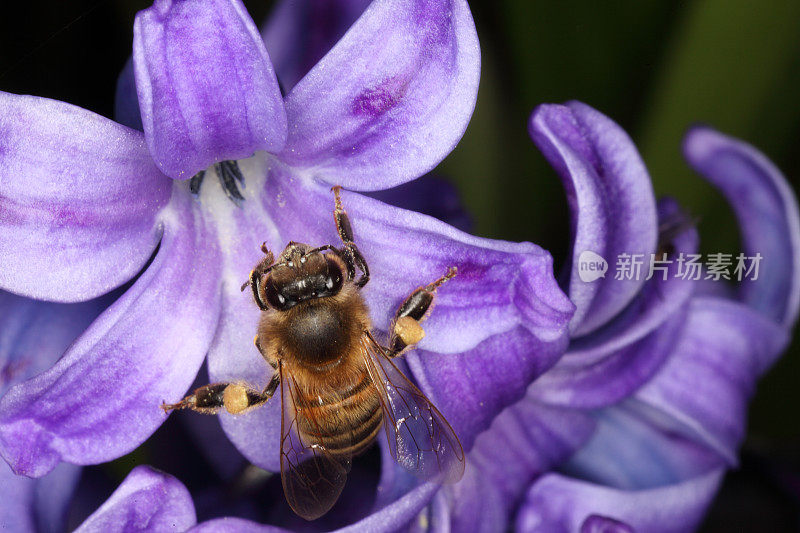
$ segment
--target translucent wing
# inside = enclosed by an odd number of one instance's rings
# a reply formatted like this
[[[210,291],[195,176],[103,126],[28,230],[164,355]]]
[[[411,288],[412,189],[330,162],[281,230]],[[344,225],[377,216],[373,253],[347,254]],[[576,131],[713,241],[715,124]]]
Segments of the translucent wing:
[[[325,435],[320,429],[321,425],[315,419],[293,376],[280,365],[282,409],[281,438],[281,477],[285,495],[289,504],[296,514],[308,520],[313,520],[325,514],[337,501],[344,487],[350,467],[350,458],[331,455],[324,446]],[[304,437],[298,430],[301,426],[301,420],[305,427],[310,427],[319,438]]]
[[[381,396],[384,420],[384,427],[391,454],[400,465],[424,479],[453,484],[462,478],[465,466],[463,449],[452,428],[439,411],[427,398],[396,366],[386,355],[386,351],[367,331],[362,339],[363,350],[370,376]]]

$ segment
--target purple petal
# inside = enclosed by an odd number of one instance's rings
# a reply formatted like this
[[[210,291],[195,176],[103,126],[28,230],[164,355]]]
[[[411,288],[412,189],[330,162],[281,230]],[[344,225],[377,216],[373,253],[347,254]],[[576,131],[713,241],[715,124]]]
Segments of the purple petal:
[[[61,464],[51,473],[40,479],[33,479],[23,476],[15,475],[5,463],[0,460],[0,485],[3,489],[3,498],[0,504],[0,531],[52,533],[66,530],[67,507],[79,478],[80,468],[73,465]]]
[[[595,423],[589,414],[579,410],[567,409],[541,404],[528,396],[504,411],[495,419],[489,429],[478,437],[469,459],[482,473],[484,482],[490,482],[500,488],[508,511],[520,499],[525,489],[533,479],[557,467],[566,460],[590,438],[595,428]]]
[[[361,520],[347,527],[337,530],[343,533],[356,533],[364,531],[383,532],[394,532],[402,529],[418,516],[420,512],[433,496],[440,486],[432,483],[425,483],[406,494],[391,504]]]
[[[174,477],[146,466],[135,467],[108,500],[77,529],[76,533],[102,532],[107,533],[127,533],[137,531],[169,531],[182,532],[193,526],[196,522],[195,510],[189,491]]]
[[[570,207],[572,220],[573,252],[570,262],[569,294],[577,309],[571,327],[574,336],[584,335],[607,322],[631,301],[644,283],[644,277],[617,280],[612,276],[619,254],[642,254],[647,258],[655,251],[658,225],[653,190],[647,171],[632,141],[622,129],[608,118],[584,104],[572,102],[566,105],[542,105],[535,110],[530,119],[529,130],[532,139],[561,177]],[[589,282],[582,281],[579,276],[580,256],[585,252],[593,252],[608,261],[609,270],[605,278]]]
[[[482,471],[477,468],[470,462],[461,481],[455,485],[445,487],[435,496],[430,512],[431,516],[426,520],[431,524],[445,524],[441,531],[485,533],[508,531],[507,507],[509,502],[504,501],[500,489],[496,484],[488,483]],[[435,527],[429,529],[419,528],[423,531],[436,531]]]
[[[546,403],[585,408],[594,408],[612,404],[628,396],[651,378],[674,350],[675,338],[682,328],[685,315],[684,310],[697,282],[682,279],[678,274],[678,262],[673,259],[665,274],[657,272],[631,304],[610,323],[590,335],[572,341],[567,352],[552,369],[540,378],[531,388],[532,394]],[[698,241],[697,232],[691,227],[671,240],[673,258],[678,254],[696,252]],[[664,199],[659,204],[660,219],[663,224],[681,214],[677,205],[673,200]]]
[[[453,531],[459,532],[458,525],[453,525],[451,521],[448,496],[441,490],[436,493],[428,507],[421,512],[405,531],[409,533],[449,533]],[[478,521],[474,522],[467,531],[473,532],[480,531],[480,527],[490,527],[497,522],[493,521],[494,516],[493,509],[487,508],[488,516],[481,516]],[[487,493],[486,503],[491,505],[492,497]],[[464,474],[469,476],[469,471]]]
[[[468,457],[468,463],[464,478],[457,484],[442,488],[449,501],[446,518],[454,531],[507,531],[508,515],[523,496],[525,490],[536,477],[556,467],[564,461],[590,437],[594,429],[594,423],[590,416],[580,411],[547,406],[525,398],[497,416],[488,430],[479,435]]]
[[[23,532],[35,532],[37,528],[34,511],[34,498],[36,483],[43,480],[34,480],[24,476],[15,475],[5,462],[0,461],[0,484],[3,488],[3,500],[0,506],[0,529]]]
[[[286,109],[290,127],[287,143],[280,157],[289,164],[309,168],[313,174],[329,183],[359,190],[384,189],[418,177],[431,169],[451,151],[461,137],[472,114],[476,100],[479,77],[480,55],[476,32],[468,6],[464,0],[375,0],[342,39],[294,88],[286,97]]]
[[[366,531],[374,533],[393,532],[404,529],[413,520],[417,517],[436,491],[439,486],[432,483],[426,483],[409,492],[387,507],[347,527],[335,530],[340,533],[358,533]],[[191,529],[191,533],[207,533],[222,531],[226,533],[247,533],[251,532],[268,533],[282,533],[288,531],[274,526],[258,524],[252,521],[235,518],[223,518],[204,522]]]
[[[591,439],[562,467],[562,471],[585,480],[626,490],[650,488],[675,484],[724,466],[723,458],[713,450],[672,430],[673,424],[670,418],[636,401],[630,400],[595,413],[597,428]]]
[[[800,304],[800,221],[796,197],[780,171],[761,153],[749,145],[705,127],[696,127],[688,133],[684,142],[684,154],[691,166],[721,190],[731,204],[739,220],[742,232],[744,253],[749,257],[762,256],[757,279],[746,279],[741,283],[740,298],[755,309],[787,326],[795,322]]]
[[[268,525],[263,525],[252,521],[234,517],[224,517],[203,522],[192,528],[188,533],[216,533],[220,532],[225,533],[290,533],[285,529]]]
[[[78,466],[60,462],[52,472],[40,479],[32,480],[35,484],[35,500],[37,527],[39,533],[60,532],[65,531],[68,515],[75,491],[80,480],[82,468]],[[8,486],[2,483],[3,488]]]
[[[673,351],[675,339],[680,334],[684,324],[683,312],[677,315],[643,339],[610,352],[603,350],[591,351],[574,355],[568,351],[570,359],[561,363],[539,379],[532,387],[531,393],[541,401],[552,404],[585,409],[596,408],[612,404],[630,395],[653,377]]]
[[[263,42],[252,20],[239,0],[156,0],[154,6],[139,13],[135,21],[133,58],[138,96],[147,143],[155,161],[166,175],[179,179],[187,179],[216,162],[250,157],[257,150],[279,151],[283,147],[286,136],[286,118],[279,87]]]
[[[91,464],[117,458],[133,449],[150,435],[166,418],[160,407],[161,401],[176,402],[191,383],[201,364],[213,336],[219,309],[219,252],[213,245],[216,237],[205,226],[205,222],[187,194],[176,191],[172,204],[164,213],[164,237],[154,261],[126,293],[94,322],[56,365],[46,372],[11,389],[0,403],[0,452],[18,473],[39,477],[52,469],[59,460],[80,464]]]
[[[444,354],[426,350],[417,350],[406,355],[406,359],[422,389],[439,409],[454,429],[465,450],[470,450],[476,436],[485,430],[502,410],[520,399],[531,382],[549,369],[561,355],[566,347],[566,343],[544,342],[521,326],[494,336],[481,342],[478,346],[462,353]]]
[[[458,275],[440,289],[434,310],[425,324],[426,336],[419,346],[424,350],[409,357],[410,364],[425,391],[453,425],[467,450],[475,435],[484,429],[498,412],[521,397],[530,381],[552,365],[566,347],[566,327],[573,307],[557,286],[552,274],[552,259],[547,253],[530,243],[510,243],[472,237],[427,216],[391,207],[361,195],[344,191],[341,196],[355,231],[355,241],[369,264],[371,279],[364,291],[375,327],[385,331],[398,306],[415,289],[441,277],[452,265],[458,268]],[[318,245],[340,242],[332,220],[333,194],[311,182],[301,182],[275,168],[266,181],[265,208],[274,218],[283,243],[293,240]]]
[[[526,500],[519,511],[516,522],[516,530],[522,532],[556,532],[579,531],[588,519],[594,515],[622,522],[630,526],[633,530],[651,533],[680,533],[693,530],[697,527],[719,484],[724,470],[720,469],[673,485],[651,489],[626,491],[580,481],[556,474],[549,474],[537,482],[528,493]]]
[[[674,353],[656,377],[635,395],[637,400],[671,418],[674,432],[690,436],[714,450],[731,464],[736,464],[737,449],[744,435],[747,403],[754,391],[756,380],[774,361],[788,340],[788,332],[770,320],[742,304],[712,297],[705,297],[692,300],[686,325],[682,334],[677,340]]]
[[[109,302],[106,298],[75,304],[62,304],[43,302],[21,297],[5,292],[0,292],[0,397],[11,386],[46,370],[52,366],[70,345],[91,323]]]
[[[598,515],[590,515],[581,525],[580,533],[635,533],[631,527],[620,521]]]
[[[305,75],[332,47],[345,33],[363,12],[372,0],[283,0],[276,5],[263,30],[262,34],[279,79],[285,91],[289,92]]]
[[[137,94],[134,73],[133,60],[131,56],[126,62],[118,78],[116,88],[115,97],[114,120],[119,123],[139,131],[143,131],[142,119]]]
[[[86,300],[107,292],[132,278],[148,260],[159,239],[155,215],[168,201],[170,193],[169,183],[153,164],[141,135],[100,116],[67,104],[41,98],[0,93],[0,287],[11,291],[40,299],[66,302]]]

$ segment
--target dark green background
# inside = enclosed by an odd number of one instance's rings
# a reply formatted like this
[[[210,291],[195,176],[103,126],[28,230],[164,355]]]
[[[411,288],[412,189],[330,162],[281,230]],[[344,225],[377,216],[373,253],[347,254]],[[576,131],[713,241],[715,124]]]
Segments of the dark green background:
[[[579,99],[610,115],[633,136],[650,170],[657,193],[676,196],[698,218],[704,251],[737,252],[738,238],[734,217],[719,194],[689,171],[679,154],[682,134],[692,122],[705,122],[756,145],[783,170],[795,187],[800,173],[800,152],[796,149],[800,128],[800,109],[796,96],[800,83],[800,2],[793,0],[702,0],[691,2],[669,0],[541,1],[537,0],[473,1],[472,6],[483,51],[483,71],[477,111],[463,141],[439,169],[460,188],[465,203],[476,219],[475,232],[489,237],[537,242],[552,251],[558,263],[568,250],[567,213],[559,181],[527,138],[526,123],[530,111],[539,103]],[[64,100],[111,117],[116,76],[130,52],[134,12],[150,5],[146,0],[48,0],[17,5],[21,12],[0,17],[0,90],[41,95]],[[797,342],[761,383],[753,404],[742,470],[730,476],[706,524],[707,531],[745,530],[749,532],[798,528],[797,501],[800,488],[788,492],[786,478],[799,487],[800,427],[797,422],[800,405],[800,346]],[[269,0],[245,1],[256,21],[263,20],[272,4]]]

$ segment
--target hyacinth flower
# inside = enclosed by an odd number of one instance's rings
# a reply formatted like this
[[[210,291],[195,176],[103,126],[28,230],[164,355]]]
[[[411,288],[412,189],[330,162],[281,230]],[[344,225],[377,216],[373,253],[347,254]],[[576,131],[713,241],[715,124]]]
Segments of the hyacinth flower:
[[[465,479],[453,486],[418,485],[386,454],[373,512],[343,530],[420,531],[443,528],[453,531],[568,531],[689,531],[698,525],[726,469],[736,466],[737,449],[743,438],[747,403],[757,381],[785,347],[798,312],[798,256],[800,229],[796,201],[779,171],[754,148],[706,128],[695,128],[686,136],[684,150],[689,163],[727,196],[741,222],[744,254],[764,256],[760,277],[720,288],[705,280],[683,280],[671,264],[666,273],[647,280],[616,280],[611,276],[585,283],[577,274],[581,252],[589,249],[606,258],[625,250],[644,253],[693,254],[698,248],[698,235],[691,220],[672,199],[655,200],[648,174],[629,137],[608,118],[581,103],[541,107],[531,117],[531,136],[562,178],[570,200],[574,232],[573,261],[567,266],[564,287],[576,301],[606,318],[587,327],[578,310],[570,327],[573,339],[564,357],[530,386],[524,398],[501,412],[478,438],[468,455]],[[283,528],[231,516],[200,523],[193,531],[257,531],[273,533],[302,529],[301,522],[286,522]],[[309,530],[326,531],[329,516]],[[582,299],[581,291],[594,291]]]
[[[726,469],[737,466],[737,450],[744,437],[747,405],[758,379],[787,347],[800,299],[800,222],[796,200],[782,175],[768,159],[750,146],[705,127],[692,128],[684,142],[684,154],[690,165],[724,193],[738,217],[746,257],[762,256],[758,277],[730,284],[705,280],[682,279],[676,260],[651,278],[615,280],[613,262],[619,254],[666,254],[673,259],[697,252],[698,236],[690,218],[671,198],[655,201],[648,173],[629,136],[609,119],[584,104],[541,105],[531,116],[530,135],[563,180],[571,211],[573,246],[563,286],[578,307],[571,323],[571,345],[559,362],[530,386],[524,399],[503,411],[476,440],[463,482],[436,494],[426,513],[425,523],[449,523],[454,531],[505,531],[511,524],[519,531],[656,531],[690,531],[700,523]],[[611,270],[606,277],[582,282],[579,273],[581,254],[587,250],[608,259]]]
[[[375,0],[340,39],[282,98],[264,43],[238,0],[179,2],[160,1],[137,16],[132,67],[143,133],[63,103],[27,96],[0,94],[0,287],[42,300],[79,301],[103,294],[137,276],[128,290],[89,326],[55,366],[12,388],[0,401],[0,453],[17,473],[39,477],[60,463],[93,464],[120,457],[144,441],[167,418],[159,405],[181,399],[207,355],[211,381],[243,380],[263,388],[272,373],[252,343],[260,311],[240,288],[262,256],[261,243],[279,252],[290,239],[320,245],[337,243],[331,185],[343,186],[342,201],[354,225],[356,243],[369,262],[372,278],[364,293],[377,329],[384,328],[404,296],[455,266],[460,273],[440,293],[419,353],[409,361],[410,372],[453,426],[466,451],[501,409],[520,398],[528,384],[563,354],[573,307],[553,278],[551,256],[531,243],[506,243],[472,237],[427,216],[392,207],[353,191],[377,191],[409,181],[433,168],[460,139],[475,105],[480,49],[466,2]],[[230,439],[251,462],[273,472],[279,467],[280,401],[241,416],[219,416]],[[425,483],[386,508],[395,525],[419,513],[437,486]]]

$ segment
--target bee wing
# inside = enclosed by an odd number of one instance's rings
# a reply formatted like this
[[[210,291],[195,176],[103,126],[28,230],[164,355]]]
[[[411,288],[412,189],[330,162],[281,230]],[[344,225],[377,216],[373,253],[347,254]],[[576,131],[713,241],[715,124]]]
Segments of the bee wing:
[[[425,480],[433,480],[445,483],[455,483],[463,476],[465,465],[463,449],[451,426],[439,411],[427,398],[397,367],[386,354],[386,350],[367,332],[362,339],[363,350],[370,376],[380,394],[384,419],[384,427],[391,455],[402,466]]]
[[[313,520],[325,514],[337,501],[344,487],[350,467],[350,457],[333,457],[327,450],[324,444],[324,437],[312,442],[298,433],[298,416],[305,416],[313,426],[320,427],[308,410],[303,411],[303,406],[308,404],[302,396],[295,380],[280,363],[282,411],[281,436],[281,477],[286,499],[295,513],[307,520]]]

